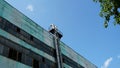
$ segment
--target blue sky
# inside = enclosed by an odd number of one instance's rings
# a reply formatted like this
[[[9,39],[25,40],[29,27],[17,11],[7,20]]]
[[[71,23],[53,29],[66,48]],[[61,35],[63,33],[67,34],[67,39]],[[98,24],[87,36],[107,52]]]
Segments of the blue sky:
[[[111,23],[114,21],[110,21],[109,26],[107,29],[104,28],[103,23],[104,22],[103,18],[99,17],[99,13],[100,9],[99,4],[94,3],[92,0],[23,0],[5,0],[20,11],[24,14],[26,15],[38,24],[47,30],[48,30],[49,25],[53,23],[54,24],[58,26],[59,30],[61,30],[63,33],[63,37],[61,40],[65,43],[70,47],[83,56],[93,63],[99,68],[120,68],[120,30],[120,26],[118,25],[115,26]]]

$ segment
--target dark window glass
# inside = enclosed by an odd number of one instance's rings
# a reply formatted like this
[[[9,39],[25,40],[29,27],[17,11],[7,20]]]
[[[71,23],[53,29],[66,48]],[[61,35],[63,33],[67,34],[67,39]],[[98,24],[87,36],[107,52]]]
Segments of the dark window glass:
[[[22,53],[18,52],[15,50],[11,48],[9,50],[8,58],[10,58],[14,60],[16,60],[20,62],[21,62],[22,57]]]
[[[0,16],[0,24],[2,22],[2,18]]]
[[[17,59],[17,51],[11,48],[9,49],[9,53],[8,57],[15,60]]]
[[[3,52],[3,50],[4,46],[0,44],[0,54],[4,53]]]
[[[46,58],[42,57],[42,62],[45,63],[45,59]]]
[[[0,28],[4,29],[6,24],[5,20],[1,18],[0,21]]]
[[[17,57],[17,61],[21,62],[22,57],[22,53],[18,52]]]
[[[39,68],[39,61],[38,61],[34,59],[33,60],[33,68]]]
[[[20,31],[20,28],[17,27],[16,30],[19,34]]]
[[[32,66],[32,62],[34,60],[30,57],[26,55],[25,56],[25,64]]]
[[[65,59],[63,57],[62,61],[65,62]]]
[[[51,68],[56,68],[56,64],[55,63],[51,65]]]
[[[33,36],[30,36],[30,40],[33,41]]]
[[[5,46],[4,47],[3,52],[3,56],[9,57],[8,56],[9,52],[9,48]]]

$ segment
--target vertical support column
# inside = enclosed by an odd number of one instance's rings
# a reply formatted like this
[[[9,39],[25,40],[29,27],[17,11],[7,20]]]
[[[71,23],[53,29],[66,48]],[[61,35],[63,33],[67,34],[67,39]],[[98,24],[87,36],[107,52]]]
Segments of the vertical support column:
[[[62,58],[61,54],[60,45],[59,44],[60,40],[57,36],[57,33],[55,36],[54,42],[55,40],[55,44],[56,52],[57,62],[58,68],[63,68],[62,62]]]
[[[60,43],[59,43],[62,36],[62,33],[58,30],[56,26],[52,24],[51,27],[50,31],[48,32],[51,32],[53,34],[54,38],[54,43],[56,51],[56,58],[57,64],[57,68],[63,68],[62,62],[62,58],[60,46]]]

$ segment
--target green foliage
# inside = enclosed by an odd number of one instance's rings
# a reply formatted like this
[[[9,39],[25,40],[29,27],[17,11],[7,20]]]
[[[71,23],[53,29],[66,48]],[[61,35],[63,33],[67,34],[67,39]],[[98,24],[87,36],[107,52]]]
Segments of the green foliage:
[[[100,3],[101,11],[100,12],[100,16],[104,18],[105,20],[104,25],[106,29],[107,27],[111,17],[113,17],[115,26],[117,24],[119,24],[120,26],[120,0],[92,0],[95,2]]]

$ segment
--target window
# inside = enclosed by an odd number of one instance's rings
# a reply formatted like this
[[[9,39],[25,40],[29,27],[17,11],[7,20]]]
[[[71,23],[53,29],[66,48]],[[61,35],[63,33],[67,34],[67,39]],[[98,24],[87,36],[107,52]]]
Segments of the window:
[[[42,57],[42,62],[45,63],[45,59],[46,58]]]
[[[22,57],[22,53],[18,52],[17,55],[17,61],[21,62]]]
[[[0,28],[4,29],[6,24],[5,20],[4,19],[0,17]]]
[[[51,65],[51,68],[56,68],[56,65],[58,64],[54,63]]]
[[[62,61],[65,62],[65,59],[63,57]]]
[[[3,52],[3,50],[4,46],[0,44],[0,54],[4,53]]]
[[[33,36],[30,36],[30,40],[33,41]]]
[[[4,46],[2,55],[8,57],[9,52],[9,48],[5,46]]]
[[[16,30],[19,34],[20,31],[20,28],[17,27]]]
[[[21,62],[22,54],[23,53],[18,52],[15,50],[11,48],[10,47],[9,52],[8,58],[10,58],[14,60],[18,60],[17,61]]]
[[[2,22],[2,18],[0,16],[0,22]]]
[[[39,68],[39,61],[38,61],[34,59],[33,60],[33,68]]]
[[[17,51],[13,49],[10,48],[9,51],[9,53],[8,57],[12,59],[16,60],[17,56]]]

